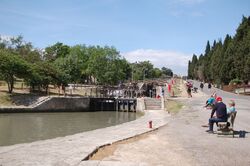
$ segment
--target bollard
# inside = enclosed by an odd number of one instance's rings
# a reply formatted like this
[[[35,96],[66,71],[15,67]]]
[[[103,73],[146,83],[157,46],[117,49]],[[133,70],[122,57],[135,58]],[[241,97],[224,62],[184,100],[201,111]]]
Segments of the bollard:
[[[149,128],[152,128],[152,121],[150,121],[148,122]]]

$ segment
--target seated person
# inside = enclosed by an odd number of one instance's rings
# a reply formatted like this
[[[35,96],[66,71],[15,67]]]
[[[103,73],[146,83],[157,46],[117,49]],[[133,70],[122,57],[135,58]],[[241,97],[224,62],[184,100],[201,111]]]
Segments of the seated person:
[[[211,115],[209,121],[209,130],[206,130],[208,131],[206,132],[213,133],[213,127],[214,123],[221,122],[227,122],[227,109],[226,105],[222,102],[222,98],[221,97],[217,97],[216,100],[217,102],[214,107],[211,113]],[[213,116],[216,111],[216,117]]]
[[[213,95],[211,95],[211,97],[206,101],[206,105],[204,107],[208,108],[206,107],[210,106],[213,107],[215,103],[215,99]]]
[[[229,115],[234,112],[236,112],[235,105],[235,104],[234,100],[229,100],[231,101],[227,104],[229,104],[229,108],[227,108],[227,114]]]
[[[229,100],[231,101],[227,104],[229,104],[229,108],[227,108],[228,121],[230,118],[230,122],[233,128],[234,123],[234,120],[236,116],[236,114],[237,112],[235,108],[235,104],[234,100]]]

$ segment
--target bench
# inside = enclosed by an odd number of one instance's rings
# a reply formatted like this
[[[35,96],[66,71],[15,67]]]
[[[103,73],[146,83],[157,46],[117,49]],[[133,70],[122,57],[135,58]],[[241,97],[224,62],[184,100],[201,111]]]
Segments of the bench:
[[[218,122],[217,125],[218,126],[217,131],[217,135],[220,136],[226,135],[227,136],[231,136],[231,134],[234,138],[234,133],[233,126],[234,128],[234,123],[236,116],[237,112],[232,112],[234,113],[230,113],[228,117],[228,120],[229,118],[230,122],[229,121],[225,122]]]

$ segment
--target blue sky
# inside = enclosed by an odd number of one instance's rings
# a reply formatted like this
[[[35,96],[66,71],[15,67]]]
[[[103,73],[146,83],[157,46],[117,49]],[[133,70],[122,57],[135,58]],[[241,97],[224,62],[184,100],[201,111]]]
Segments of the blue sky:
[[[199,54],[203,53],[207,40],[213,41],[224,38],[226,34],[234,35],[237,27],[241,21],[243,15],[250,16],[250,0],[67,0],[63,1],[55,0],[45,0],[41,1],[29,0],[0,0],[0,35],[5,36],[10,36],[23,35],[24,39],[33,43],[34,47],[43,48],[59,41],[72,46],[76,44],[97,45],[105,46],[103,45],[115,46],[125,58],[132,62],[136,61],[149,60],[157,67],[161,67],[165,66],[171,68],[175,73],[185,75],[187,68],[187,61],[192,58],[192,54]]]

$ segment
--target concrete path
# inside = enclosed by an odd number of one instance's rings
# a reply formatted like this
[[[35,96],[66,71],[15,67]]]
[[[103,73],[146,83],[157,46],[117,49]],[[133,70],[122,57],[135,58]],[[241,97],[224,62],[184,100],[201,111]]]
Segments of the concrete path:
[[[111,144],[120,140],[122,140],[147,132],[151,131],[157,128],[166,124],[171,116],[166,111],[160,110],[150,110],[145,112],[145,115],[138,119],[134,121],[115,126],[82,133],[77,134],[70,136],[63,137],[47,140],[24,144],[19,144],[11,146],[0,147],[0,166],[33,165],[31,166],[40,165],[44,166],[49,165],[56,165],[60,166],[67,165],[100,165],[99,160],[97,163],[90,161],[81,161],[94,151],[100,147],[104,145]],[[153,120],[153,129],[148,128],[148,121]],[[110,165],[109,163],[105,162],[104,165]],[[133,164],[135,163],[126,163],[129,165]],[[125,165],[120,163],[119,163],[119,165]]]
[[[114,161],[117,163],[138,163],[143,162],[143,164],[151,166],[197,166],[226,166],[231,165],[250,166],[250,135],[246,133],[246,138],[237,138],[219,137],[215,134],[209,134],[204,131],[208,129],[200,126],[206,124],[207,124],[211,111],[203,108],[206,100],[211,92],[204,89],[205,93],[193,94],[193,98],[189,98],[185,97],[177,99],[187,106],[176,115],[172,116],[168,124],[167,125],[152,133],[147,134],[147,137],[133,142],[119,145],[113,155],[102,159],[103,163],[105,161],[109,162]],[[225,103],[233,97],[236,101],[236,108],[238,112],[235,123],[235,131],[244,130],[248,132],[250,131],[250,97],[244,96],[244,97],[218,91],[219,95],[223,97]]]

